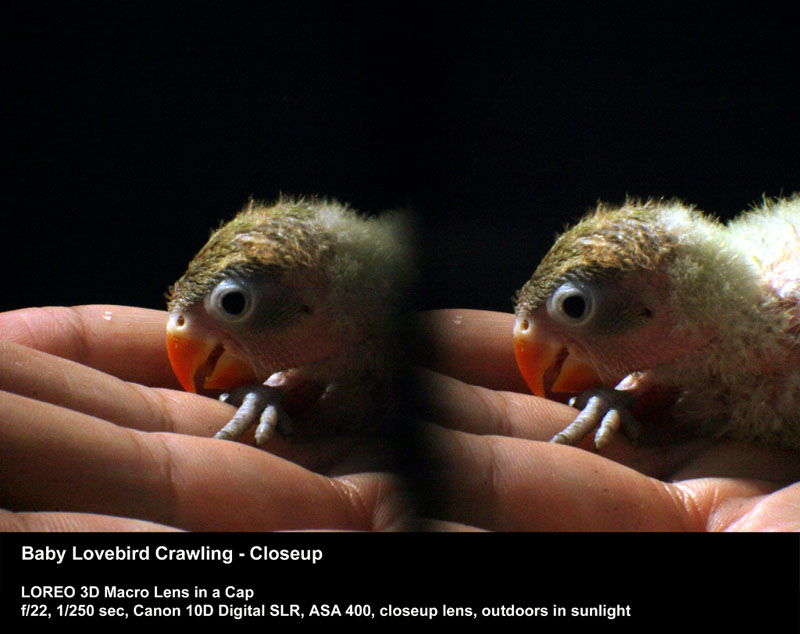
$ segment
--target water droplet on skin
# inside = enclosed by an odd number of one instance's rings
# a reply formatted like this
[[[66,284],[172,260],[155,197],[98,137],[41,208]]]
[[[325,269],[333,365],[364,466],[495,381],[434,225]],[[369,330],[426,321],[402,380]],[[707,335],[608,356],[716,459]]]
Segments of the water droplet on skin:
[[[457,315],[453,318],[453,322],[455,326],[461,325],[461,324],[463,320],[463,316],[461,315]]]
[[[107,310],[103,312],[102,318],[107,321],[111,321],[112,319],[112,311],[108,310]]]

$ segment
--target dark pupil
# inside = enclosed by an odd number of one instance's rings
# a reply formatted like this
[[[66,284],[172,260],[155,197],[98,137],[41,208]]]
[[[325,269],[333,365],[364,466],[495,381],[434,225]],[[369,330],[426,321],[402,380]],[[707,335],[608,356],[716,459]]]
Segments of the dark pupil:
[[[238,316],[245,310],[246,304],[246,299],[243,293],[235,290],[224,295],[221,300],[221,305],[224,311],[231,315]]]
[[[562,309],[567,316],[574,319],[578,319],[582,317],[586,310],[586,303],[584,298],[579,295],[570,295],[563,300],[562,305]]]

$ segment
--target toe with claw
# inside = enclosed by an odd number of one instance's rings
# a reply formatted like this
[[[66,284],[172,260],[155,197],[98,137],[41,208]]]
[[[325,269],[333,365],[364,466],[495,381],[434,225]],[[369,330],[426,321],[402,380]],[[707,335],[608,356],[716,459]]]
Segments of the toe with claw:
[[[281,405],[284,394],[283,390],[267,385],[250,384],[242,386],[220,396],[220,400],[238,407],[236,414],[214,437],[219,439],[232,440],[238,440],[251,426],[256,425],[255,438],[258,445],[266,443],[274,434],[276,430],[284,436],[291,434],[292,428],[292,421]]]
[[[636,440],[640,433],[640,425],[630,412],[629,408],[635,400],[634,395],[629,391],[607,388],[597,388],[584,392],[570,400],[568,404],[582,410],[570,425],[551,439],[553,443],[576,445],[596,427],[595,446],[598,451],[607,446],[619,428],[629,439]]]

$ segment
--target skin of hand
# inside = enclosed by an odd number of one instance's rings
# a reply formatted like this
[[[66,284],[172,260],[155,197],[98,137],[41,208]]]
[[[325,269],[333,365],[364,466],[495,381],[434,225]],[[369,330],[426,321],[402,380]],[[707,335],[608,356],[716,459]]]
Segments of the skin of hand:
[[[243,444],[210,439],[233,410],[231,406],[179,390],[162,348],[166,312],[119,306],[86,306],[74,308],[23,309],[0,314],[0,408],[3,418],[0,436],[0,530],[158,530],[401,529],[415,524],[401,484],[394,474],[359,470],[351,447],[298,451],[276,437],[264,451]],[[421,374],[423,429],[434,458],[438,504],[429,510],[430,528],[506,530],[599,531],[800,530],[800,458],[793,452],[719,440],[696,439],[659,447],[635,447],[618,435],[601,454],[544,442],[576,415],[573,408],[527,394],[508,341],[514,315],[471,310],[446,310],[423,314],[420,319],[421,348],[428,351]]]

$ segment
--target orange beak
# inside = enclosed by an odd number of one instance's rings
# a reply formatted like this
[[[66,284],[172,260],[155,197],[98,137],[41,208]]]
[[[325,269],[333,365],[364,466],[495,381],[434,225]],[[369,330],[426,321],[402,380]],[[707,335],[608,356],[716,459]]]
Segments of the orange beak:
[[[206,390],[229,389],[258,380],[250,365],[246,360],[230,351],[224,344],[213,337],[207,332],[198,328],[193,328],[188,316],[174,312],[170,317],[167,327],[167,353],[174,372],[180,383],[186,391],[196,393]]]
[[[560,340],[540,328],[530,319],[518,316],[514,331],[514,345],[517,362],[524,379],[535,395],[542,397],[547,397],[554,393],[578,393],[590,388],[600,386],[602,382],[591,365],[580,359]]]

